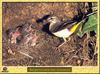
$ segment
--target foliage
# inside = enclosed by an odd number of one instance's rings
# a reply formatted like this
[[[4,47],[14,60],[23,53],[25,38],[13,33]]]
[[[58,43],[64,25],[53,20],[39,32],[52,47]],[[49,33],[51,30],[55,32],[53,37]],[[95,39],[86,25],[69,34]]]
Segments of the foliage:
[[[87,33],[91,31],[95,31],[93,32],[97,33],[97,14],[93,14],[93,15],[88,16],[88,21],[84,24],[83,25],[82,30],[77,33],[77,35],[81,37],[86,33]]]

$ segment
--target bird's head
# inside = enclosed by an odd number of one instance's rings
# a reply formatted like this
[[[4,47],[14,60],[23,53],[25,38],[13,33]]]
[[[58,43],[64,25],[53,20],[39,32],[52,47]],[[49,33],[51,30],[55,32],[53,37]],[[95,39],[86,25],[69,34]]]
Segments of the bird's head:
[[[53,16],[50,17],[46,20],[51,23],[56,23],[60,21],[58,18],[59,17]]]

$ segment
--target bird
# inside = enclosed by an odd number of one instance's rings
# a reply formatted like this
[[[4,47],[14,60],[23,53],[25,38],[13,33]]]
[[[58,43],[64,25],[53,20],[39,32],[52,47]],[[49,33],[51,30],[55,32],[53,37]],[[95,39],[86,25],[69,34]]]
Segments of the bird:
[[[88,19],[88,15],[89,16],[93,14],[95,13],[90,13],[92,14],[89,14],[85,17],[80,19],[80,20],[77,21],[72,19],[72,20],[65,21],[61,21],[57,16],[52,16],[47,19],[47,20],[50,24],[49,25],[49,31],[54,35],[60,38],[63,38],[64,41],[65,42],[58,46],[58,47],[62,46],[67,40],[65,39],[67,39],[72,35],[77,32],[80,28],[86,21]]]
[[[62,46],[67,40],[65,39],[68,39],[72,34],[76,32],[81,23],[85,21],[86,19],[83,20],[79,22],[72,21],[70,20],[67,22],[60,22],[62,21],[57,18],[59,17],[54,16],[49,18],[48,19],[49,23],[50,21],[49,30],[53,35],[54,35],[60,38],[63,38],[64,41],[65,42],[58,46],[58,47]]]
[[[21,34],[19,30],[19,28],[14,29],[16,30],[12,29],[8,29],[6,32],[6,33],[8,37],[8,41],[10,41],[12,45],[13,44],[16,44],[21,36]]]

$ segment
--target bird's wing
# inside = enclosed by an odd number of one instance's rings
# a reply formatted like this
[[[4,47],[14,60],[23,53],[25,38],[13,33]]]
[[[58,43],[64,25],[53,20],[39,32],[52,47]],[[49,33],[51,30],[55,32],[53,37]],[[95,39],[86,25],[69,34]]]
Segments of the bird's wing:
[[[76,22],[71,21],[69,22],[65,22],[55,23],[55,25],[53,27],[52,25],[51,32],[57,32],[67,28],[68,29],[70,29]]]

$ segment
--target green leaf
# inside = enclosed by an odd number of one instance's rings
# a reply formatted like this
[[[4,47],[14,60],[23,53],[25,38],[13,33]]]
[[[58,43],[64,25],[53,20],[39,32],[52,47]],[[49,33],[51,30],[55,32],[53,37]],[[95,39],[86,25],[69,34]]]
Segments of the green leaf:
[[[93,15],[88,16],[88,21],[84,24],[83,25],[82,31],[80,31],[76,34],[79,35],[81,37],[86,33],[90,32],[91,31],[95,31],[96,34],[97,32],[97,14],[93,14]]]

